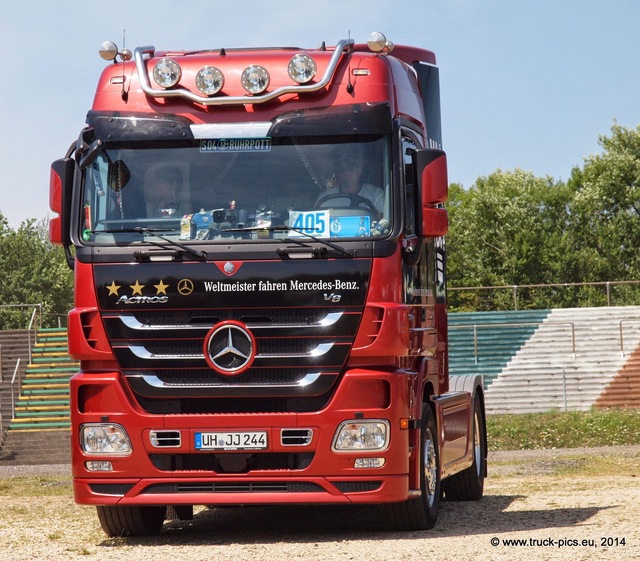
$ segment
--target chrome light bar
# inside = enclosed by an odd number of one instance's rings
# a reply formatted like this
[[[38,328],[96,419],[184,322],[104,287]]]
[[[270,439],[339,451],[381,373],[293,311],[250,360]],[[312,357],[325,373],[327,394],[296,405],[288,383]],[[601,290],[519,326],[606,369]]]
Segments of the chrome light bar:
[[[156,89],[151,86],[145,64],[145,60],[148,60],[155,51],[155,46],[137,47],[134,52],[134,57],[141,87],[146,94],[152,97],[180,97],[205,105],[233,105],[260,104],[277,98],[283,95],[295,93],[315,92],[325,87],[330,83],[343,51],[354,44],[354,39],[339,40],[328,66],[321,80],[315,83],[309,84],[285,86],[263,94],[248,96],[210,97],[198,95],[184,88],[174,89]]]

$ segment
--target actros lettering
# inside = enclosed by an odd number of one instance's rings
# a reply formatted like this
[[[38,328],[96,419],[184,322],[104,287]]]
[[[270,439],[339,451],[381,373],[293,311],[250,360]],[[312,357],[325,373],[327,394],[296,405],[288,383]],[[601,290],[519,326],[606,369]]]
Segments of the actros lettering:
[[[136,296],[128,297],[124,295],[118,299],[116,303],[117,305],[122,304],[163,304],[167,303],[169,299],[168,296]]]

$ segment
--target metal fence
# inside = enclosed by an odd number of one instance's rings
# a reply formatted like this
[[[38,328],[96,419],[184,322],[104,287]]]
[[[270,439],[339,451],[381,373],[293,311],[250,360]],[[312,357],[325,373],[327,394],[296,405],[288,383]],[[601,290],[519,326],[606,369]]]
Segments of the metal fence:
[[[631,281],[610,281],[573,283],[502,285],[494,286],[447,287],[451,301],[466,294],[474,294],[479,298],[490,298],[493,304],[498,298],[504,305],[503,310],[517,310],[522,309],[523,300],[526,308],[533,309],[538,306],[532,305],[537,300],[545,300],[545,305],[541,307],[582,307],[576,304],[570,305],[566,304],[568,290],[585,289],[594,289],[591,301],[586,302],[584,306],[593,307],[619,305],[631,305],[640,304],[640,279]],[[535,291],[540,294],[546,291],[547,295],[542,298],[530,295]],[[616,295],[616,288],[629,288],[624,293]],[[463,304],[457,307],[464,307],[464,302]],[[528,292],[528,296],[522,294]],[[505,304],[511,302],[510,306]],[[492,309],[496,309],[495,305]]]
[[[471,330],[472,334],[473,352],[475,364],[478,364],[481,354],[478,335],[478,330],[486,329],[501,328],[536,327],[541,323],[511,322],[513,323],[496,323],[457,325],[449,325],[448,330]],[[569,322],[549,321],[546,325],[562,325],[567,326],[570,330],[570,335],[568,335],[572,358],[576,359],[576,346],[575,323]],[[620,330],[620,347],[622,351],[622,324]]]

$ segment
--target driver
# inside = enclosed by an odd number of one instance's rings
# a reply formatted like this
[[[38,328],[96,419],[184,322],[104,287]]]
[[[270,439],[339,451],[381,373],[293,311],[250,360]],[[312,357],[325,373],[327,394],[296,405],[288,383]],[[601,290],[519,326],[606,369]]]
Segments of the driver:
[[[384,194],[383,190],[369,183],[364,182],[363,178],[365,165],[365,160],[348,155],[340,155],[336,164],[335,176],[328,183],[327,189],[321,192],[318,201],[332,195],[336,195],[342,193],[359,196],[371,202],[381,217],[384,210]],[[351,200],[345,196],[344,205],[347,206],[351,204]],[[333,202],[341,200],[337,197],[325,203],[329,205]]]

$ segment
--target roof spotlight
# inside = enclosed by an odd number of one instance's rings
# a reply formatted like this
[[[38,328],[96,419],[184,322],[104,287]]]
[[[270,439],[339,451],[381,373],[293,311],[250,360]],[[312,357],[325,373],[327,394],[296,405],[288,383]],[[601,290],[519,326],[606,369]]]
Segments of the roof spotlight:
[[[293,80],[299,84],[303,84],[309,82],[315,77],[317,69],[316,63],[309,55],[303,54],[296,54],[291,59],[288,65],[288,74]]]
[[[241,82],[244,89],[250,94],[254,95],[262,93],[268,88],[270,81],[270,77],[268,72],[264,67],[256,65],[251,65],[244,70],[241,77]]]
[[[174,60],[166,58],[161,58],[155,65],[153,69],[153,79],[158,85],[164,88],[170,88],[176,85],[179,81],[181,77],[181,68]]]
[[[210,96],[217,94],[222,88],[224,84],[224,76],[220,70],[211,66],[206,66],[199,70],[196,76],[196,85],[201,92],[205,95]]]

